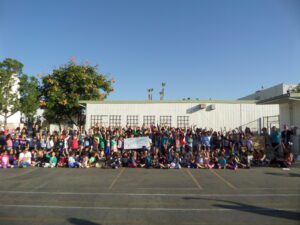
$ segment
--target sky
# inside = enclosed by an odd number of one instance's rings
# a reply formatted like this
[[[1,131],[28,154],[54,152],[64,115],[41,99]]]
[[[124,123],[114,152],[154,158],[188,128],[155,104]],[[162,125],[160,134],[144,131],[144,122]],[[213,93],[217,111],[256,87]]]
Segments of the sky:
[[[108,100],[147,100],[147,88],[154,88],[153,98],[158,100],[162,82],[166,82],[165,99],[197,98],[202,99],[236,99],[254,92],[262,87],[266,88],[281,83],[300,83],[300,0],[294,0],[41,0],[0,0],[0,61],[8,57],[16,59],[24,64],[24,73],[35,76],[49,74],[54,69],[65,64],[73,57],[79,63],[88,62],[92,65],[98,65],[100,73],[116,80],[114,92],[109,95]]]

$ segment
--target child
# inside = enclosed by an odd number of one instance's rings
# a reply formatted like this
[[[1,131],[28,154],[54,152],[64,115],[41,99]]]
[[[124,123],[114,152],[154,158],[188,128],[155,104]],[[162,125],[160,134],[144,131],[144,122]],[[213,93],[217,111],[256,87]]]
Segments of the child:
[[[196,162],[197,168],[203,169],[205,168],[204,163],[204,152],[198,152],[196,158]]]
[[[151,154],[148,150],[147,155],[145,161],[145,168],[151,168],[152,164],[152,161]]]
[[[204,164],[205,168],[210,169],[212,169],[214,167],[214,163],[211,163],[210,158],[210,153],[208,149],[204,152]]]
[[[112,159],[111,168],[116,169],[118,169],[121,165],[121,160],[119,155],[116,151],[115,153],[114,151]]]
[[[162,155],[159,160],[159,167],[163,169],[168,169],[169,167],[168,161],[166,155]]]
[[[81,164],[81,168],[89,168],[89,159],[87,155],[85,154],[83,154],[82,157]]]
[[[221,155],[218,160],[218,165],[219,169],[226,169],[227,163],[226,159],[225,159],[224,155]]]
[[[197,164],[196,164],[194,156],[191,154],[190,154],[188,158],[188,168],[197,168]]]
[[[136,158],[136,152],[134,152],[136,151],[132,152],[129,160],[129,167],[132,168],[136,168],[137,167]]]
[[[181,169],[181,164],[180,166],[181,159],[178,152],[177,154],[176,152],[175,157],[173,161],[170,165],[170,168],[175,169]]]
[[[111,150],[113,153],[117,152],[118,148],[117,150],[117,137],[113,137],[111,141]]]
[[[89,157],[88,166],[91,167],[95,167],[96,161],[95,152],[92,152],[91,155],[90,159]]]
[[[237,170],[238,166],[238,162],[239,162],[238,158],[234,153],[229,159],[229,161],[227,165],[228,168],[235,170]]]
[[[71,145],[73,151],[77,151],[78,149],[79,143],[78,142],[77,135],[74,135],[72,140]]]
[[[108,155],[110,154],[110,149],[111,151],[110,146],[110,137],[108,134],[107,139],[105,150],[105,154]]]
[[[57,162],[57,167],[66,167],[67,163],[67,159],[64,153],[60,156],[58,163]]]
[[[29,152],[27,148],[23,148],[23,150],[20,154],[19,156],[18,167],[23,168],[29,167],[31,164],[31,156],[32,158],[31,152]]]
[[[80,163],[79,162],[75,160],[75,155],[73,152],[69,155],[68,160],[68,166],[71,168],[78,168],[80,167]]]
[[[11,166],[9,162],[9,156],[7,151],[4,151],[3,156],[2,154],[1,158],[0,162],[1,160],[1,164],[0,166],[3,168],[10,168]]]
[[[9,152],[11,150],[13,146],[13,142],[10,134],[9,133],[6,137],[6,148]]]
[[[48,154],[46,154],[46,157],[49,161],[49,163],[45,163],[44,166],[44,168],[54,168],[56,166],[57,162],[57,158],[55,152],[51,151],[50,154],[51,152],[51,156]]]

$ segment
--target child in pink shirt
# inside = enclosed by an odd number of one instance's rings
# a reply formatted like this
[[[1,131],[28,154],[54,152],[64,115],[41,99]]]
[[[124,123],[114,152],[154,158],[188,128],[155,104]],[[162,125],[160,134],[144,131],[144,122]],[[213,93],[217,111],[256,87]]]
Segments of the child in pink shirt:
[[[9,154],[8,156],[7,151],[6,151],[2,154],[1,159],[1,167],[4,168],[10,168],[11,167],[9,161]]]
[[[7,150],[11,150],[13,145],[12,139],[10,134],[9,133],[6,137],[6,146]]]

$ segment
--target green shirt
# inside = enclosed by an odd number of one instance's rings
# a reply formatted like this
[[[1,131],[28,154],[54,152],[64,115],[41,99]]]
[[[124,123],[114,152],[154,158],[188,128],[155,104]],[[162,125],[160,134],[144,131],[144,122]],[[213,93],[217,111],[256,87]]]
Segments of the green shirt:
[[[56,156],[53,157],[48,154],[46,154],[46,158],[48,158],[50,163],[52,164],[56,164],[57,163],[57,159]]]

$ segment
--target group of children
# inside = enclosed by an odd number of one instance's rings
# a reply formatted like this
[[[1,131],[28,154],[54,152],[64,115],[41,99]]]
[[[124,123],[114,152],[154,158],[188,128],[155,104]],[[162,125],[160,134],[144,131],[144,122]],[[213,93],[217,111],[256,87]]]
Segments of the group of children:
[[[76,130],[72,129],[64,130],[60,132],[55,131],[51,134],[48,130],[34,129],[29,133],[26,128],[13,130],[9,131],[8,129],[0,131],[0,168],[23,168],[31,166],[51,168],[58,167],[83,168],[89,168],[93,167],[102,168],[137,167],[144,168],[177,169],[182,168],[180,167],[206,169],[230,169],[235,170],[239,168],[249,168],[252,166],[261,166],[278,165],[283,167],[287,167],[291,166],[294,159],[293,155],[290,151],[286,151],[280,157],[276,152],[272,151],[268,153],[263,150],[254,148],[253,141],[253,135],[248,127],[244,131],[235,129],[231,131],[225,132],[202,129],[194,127],[185,129],[155,126],[145,127],[108,128],[100,127],[96,125],[87,131],[80,128]],[[150,148],[145,148],[132,150],[128,149],[124,150],[124,138],[143,137],[149,137]],[[273,142],[271,146],[266,142],[266,148],[273,148]],[[273,139],[266,135],[263,137]]]

